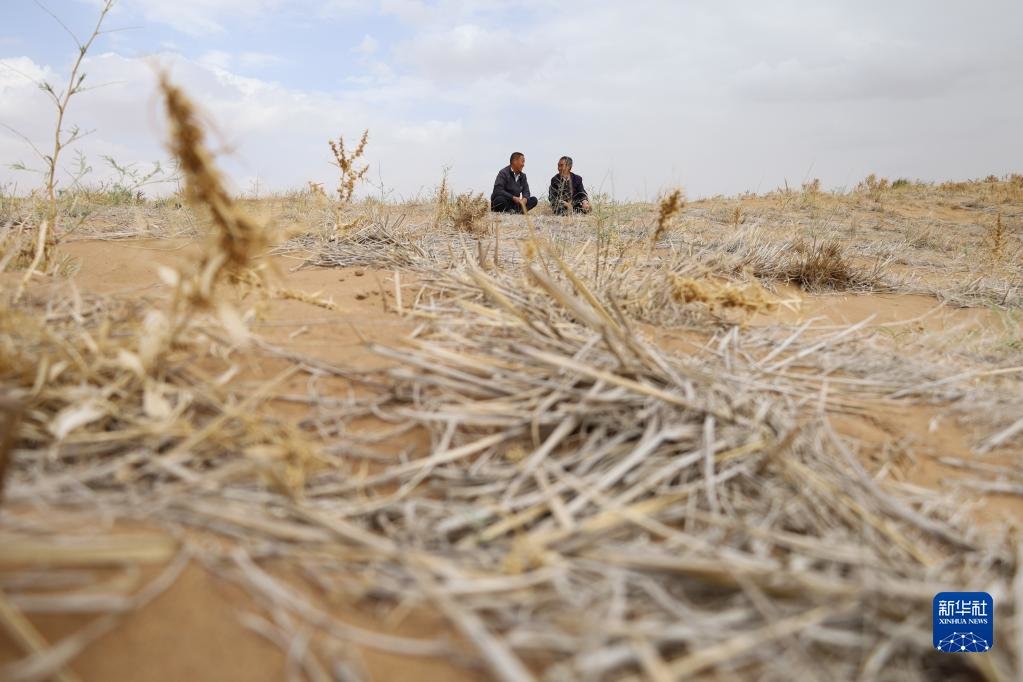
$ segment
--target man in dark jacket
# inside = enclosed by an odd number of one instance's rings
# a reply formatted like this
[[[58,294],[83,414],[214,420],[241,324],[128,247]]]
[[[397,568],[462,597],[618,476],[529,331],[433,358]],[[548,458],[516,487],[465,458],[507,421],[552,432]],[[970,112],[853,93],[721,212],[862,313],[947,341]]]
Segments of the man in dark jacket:
[[[571,172],[573,162],[571,157],[563,156],[558,160],[558,174],[551,179],[549,191],[549,199],[553,212],[558,215],[565,215],[572,212],[590,213],[591,206],[581,177]]]
[[[537,204],[537,199],[531,196],[527,179],[523,170],[525,163],[525,156],[520,152],[514,152],[510,158],[510,165],[500,170],[496,177],[491,198],[491,209],[495,212],[521,213],[533,209]]]

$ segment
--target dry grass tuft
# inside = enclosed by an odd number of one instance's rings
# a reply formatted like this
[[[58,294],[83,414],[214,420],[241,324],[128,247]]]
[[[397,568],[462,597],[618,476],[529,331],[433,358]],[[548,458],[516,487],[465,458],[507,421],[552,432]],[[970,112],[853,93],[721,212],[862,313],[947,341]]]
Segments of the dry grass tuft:
[[[874,173],[870,173],[857,187],[857,191],[861,192],[866,194],[868,198],[876,204],[878,208],[882,207],[883,201],[890,187],[890,181],[886,178],[878,178]]]
[[[849,262],[841,243],[833,240],[826,240],[809,244],[800,241],[793,246],[796,256],[789,265],[786,279],[804,289],[844,289],[862,280],[855,269]]]
[[[710,279],[696,279],[672,274],[673,298],[680,303],[700,302],[707,305],[712,312],[720,308],[739,309],[747,313],[752,313],[771,310],[777,305],[768,298],[763,288],[755,281],[744,286],[740,286],[729,282],[721,282]]]
[[[1007,230],[1003,223],[1001,214],[998,214],[994,225],[989,228],[985,241],[991,260],[998,264],[1003,260],[1005,253],[1006,245],[1008,238]]]
[[[947,181],[939,184],[938,187],[939,191],[946,193],[962,193],[968,191],[971,187],[973,183],[962,181]]]
[[[486,231],[481,221],[489,212],[490,208],[489,203],[481,192],[475,195],[470,192],[466,192],[456,196],[452,214],[453,225],[457,230],[477,234]]]
[[[821,182],[819,178],[814,178],[813,180],[802,184],[802,192],[806,195],[815,196],[821,194]]]
[[[746,217],[743,212],[741,205],[736,205],[731,215],[730,220],[733,230],[738,228],[740,225],[745,223]]]
[[[815,178],[811,181],[803,183],[800,198],[801,205],[805,208],[814,209],[818,207],[822,195],[820,178]]]
[[[451,211],[451,192],[448,183],[449,167],[445,166],[442,171],[442,175],[440,183],[437,188],[436,197],[436,211],[434,217],[433,227],[437,228],[444,219],[448,218]]]
[[[681,189],[677,189],[660,201],[656,228],[651,239],[651,245],[656,244],[667,232],[670,228],[672,223],[672,218],[683,209],[685,202],[684,196]]]

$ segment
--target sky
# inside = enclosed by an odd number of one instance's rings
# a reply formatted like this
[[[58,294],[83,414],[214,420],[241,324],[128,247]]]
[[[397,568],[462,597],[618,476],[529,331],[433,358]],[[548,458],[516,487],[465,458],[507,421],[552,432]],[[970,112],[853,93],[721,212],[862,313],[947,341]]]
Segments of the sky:
[[[359,192],[400,201],[430,194],[447,167],[452,190],[486,192],[512,151],[523,151],[533,194],[542,195],[561,155],[572,156],[589,189],[623,200],[649,199],[680,185],[691,198],[795,186],[817,177],[827,189],[850,188],[868,174],[926,180],[960,179],[1023,171],[1023,3],[1018,0],[921,0],[879,1],[579,0],[575,2],[437,0],[119,0],[85,62],[87,90],[72,99],[66,120],[90,133],[64,154],[64,184],[80,152],[93,170],[84,180],[97,183],[110,178],[103,156],[144,169],[168,156],[156,76],[163,69],[201,106],[222,166],[236,193],[264,193],[304,187],[308,181],[337,185],[327,140],[342,135],[350,145],[368,128],[369,181]],[[16,162],[40,166],[26,138],[41,148],[51,144],[56,111],[37,84],[44,80],[62,88],[76,54],[75,42],[49,12],[84,41],[98,17],[100,0],[0,0],[0,186],[25,191],[42,183],[38,176],[9,167]]]

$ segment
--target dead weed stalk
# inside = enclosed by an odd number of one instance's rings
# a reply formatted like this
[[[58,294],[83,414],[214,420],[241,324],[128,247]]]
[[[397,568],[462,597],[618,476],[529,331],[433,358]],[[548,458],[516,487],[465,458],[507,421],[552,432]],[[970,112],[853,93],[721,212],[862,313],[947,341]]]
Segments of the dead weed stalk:
[[[335,159],[333,163],[339,170],[339,184],[337,190],[339,202],[343,204],[350,203],[355,191],[357,183],[362,180],[368,171],[368,164],[360,168],[356,167],[356,162],[363,156],[368,140],[368,128],[363,134],[355,150],[347,151],[344,144],[343,137],[339,135],[337,141],[327,140]]]
[[[676,189],[660,201],[656,228],[651,237],[651,248],[653,248],[669,230],[672,224],[673,217],[681,211],[685,205],[685,201],[683,193],[681,189]]]

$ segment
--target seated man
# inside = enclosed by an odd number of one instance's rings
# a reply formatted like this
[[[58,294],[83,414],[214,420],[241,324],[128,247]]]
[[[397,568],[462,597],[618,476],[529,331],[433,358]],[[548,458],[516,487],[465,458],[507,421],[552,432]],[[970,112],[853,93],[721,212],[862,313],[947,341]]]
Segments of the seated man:
[[[531,196],[527,179],[523,170],[525,163],[525,156],[520,152],[514,152],[510,158],[510,165],[500,170],[496,177],[491,198],[491,209],[495,212],[523,213],[534,208],[537,204],[537,199]]]
[[[558,161],[558,174],[551,179],[549,194],[549,199],[553,212],[558,215],[563,215],[573,212],[590,213],[591,206],[581,177],[571,172],[573,162],[571,157],[563,156]]]

